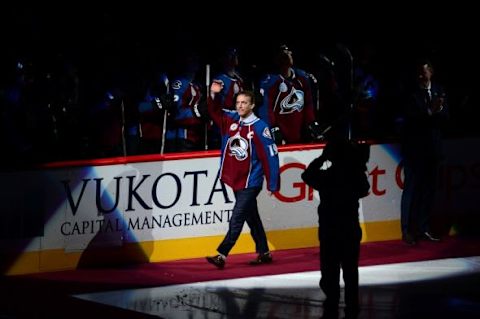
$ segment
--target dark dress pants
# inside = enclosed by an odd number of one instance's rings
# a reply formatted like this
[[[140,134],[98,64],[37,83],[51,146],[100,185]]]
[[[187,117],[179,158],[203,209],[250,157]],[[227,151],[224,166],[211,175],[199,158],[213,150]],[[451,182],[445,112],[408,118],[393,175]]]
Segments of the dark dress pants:
[[[250,232],[256,246],[256,252],[262,254],[269,251],[266,235],[258,210],[257,203],[257,197],[261,190],[260,188],[247,188],[235,192],[235,196],[236,200],[231,217],[227,234],[217,249],[219,253],[227,256],[235,244],[242,231],[245,221],[250,228]]]

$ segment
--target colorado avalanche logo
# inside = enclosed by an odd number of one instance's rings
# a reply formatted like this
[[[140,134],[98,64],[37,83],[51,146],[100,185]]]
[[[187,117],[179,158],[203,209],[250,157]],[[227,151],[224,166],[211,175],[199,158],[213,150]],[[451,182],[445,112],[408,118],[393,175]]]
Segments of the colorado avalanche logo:
[[[271,133],[269,129],[268,128],[267,126],[263,131],[262,134],[265,138],[272,139]]]
[[[229,155],[234,156],[237,160],[242,161],[248,158],[248,141],[239,135],[235,135],[230,138],[228,144]]]
[[[294,112],[295,111],[301,112],[303,110],[304,104],[304,92],[300,90],[296,90],[293,86],[290,92],[286,97],[281,100],[280,105],[280,114],[289,114]]]
[[[175,80],[172,84],[172,88],[176,90],[179,90],[182,86],[182,82],[179,80]]]

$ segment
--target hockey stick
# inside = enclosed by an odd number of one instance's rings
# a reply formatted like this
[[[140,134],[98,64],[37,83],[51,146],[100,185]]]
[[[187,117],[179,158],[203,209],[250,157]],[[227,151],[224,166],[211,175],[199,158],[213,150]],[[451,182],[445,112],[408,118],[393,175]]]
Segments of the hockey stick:
[[[207,99],[207,101],[210,93],[210,64],[206,64],[206,79],[205,77]],[[205,141],[204,139],[205,146],[205,150],[207,150],[209,149],[208,142],[208,135],[209,119],[205,124],[205,131],[204,135]]]

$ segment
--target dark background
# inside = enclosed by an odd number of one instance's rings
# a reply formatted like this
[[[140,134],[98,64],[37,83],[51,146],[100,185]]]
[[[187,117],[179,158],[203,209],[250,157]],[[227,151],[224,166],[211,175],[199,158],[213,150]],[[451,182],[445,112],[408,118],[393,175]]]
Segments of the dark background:
[[[58,4],[37,4],[7,3],[2,5],[0,16],[1,70],[8,69],[19,57],[32,60],[37,66],[47,65],[59,56],[73,62],[78,68],[83,85],[87,87],[101,78],[105,81],[124,81],[133,85],[153,69],[168,69],[181,52],[193,52],[199,55],[201,65],[215,63],[224,48],[232,45],[239,48],[243,65],[260,73],[268,72],[271,66],[273,49],[286,42],[294,53],[295,65],[314,73],[320,52],[336,62],[344,76],[348,70],[348,57],[338,51],[339,45],[350,50],[355,59],[365,46],[373,49],[375,70],[380,80],[389,83],[406,80],[412,73],[414,61],[420,57],[428,57],[434,64],[437,78],[448,90],[450,108],[458,127],[473,127],[477,125],[472,119],[477,118],[479,56],[477,46],[478,24],[475,10],[462,4],[450,3],[442,7],[437,4],[409,4],[402,2],[389,2],[382,5],[365,3],[357,4],[340,3],[332,7],[328,2],[299,0],[290,2],[266,1],[246,1],[238,2],[204,1],[196,3],[138,1],[125,3],[73,2]]]
[[[87,65],[99,65],[113,59],[119,60],[125,64],[148,63],[169,57],[181,50],[195,50],[205,60],[211,59],[218,50],[228,45],[238,45],[251,63],[262,62],[279,43],[286,43],[294,49],[299,63],[307,63],[313,54],[332,47],[336,43],[343,43],[351,49],[367,44],[375,46],[382,64],[386,62],[392,67],[403,64],[413,57],[420,55],[428,55],[442,66],[441,70],[446,73],[456,75],[455,71],[470,74],[473,67],[478,67],[477,34],[478,25],[474,10],[465,6],[450,4],[444,8],[396,3],[389,3],[383,7],[365,4],[359,5],[346,4],[333,8],[326,6],[324,2],[306,1],[294,1],[288,6],[273,2],[244,1],[236,3],[209,1],[191,5],[175,2],[150,3],[139,1],[129,4],[84,2],[72,2],[64,4],[3,5],[1,12],[1,38],[4,55],[26,54],[40,56],[61,52],[74,58],[80,63]]]

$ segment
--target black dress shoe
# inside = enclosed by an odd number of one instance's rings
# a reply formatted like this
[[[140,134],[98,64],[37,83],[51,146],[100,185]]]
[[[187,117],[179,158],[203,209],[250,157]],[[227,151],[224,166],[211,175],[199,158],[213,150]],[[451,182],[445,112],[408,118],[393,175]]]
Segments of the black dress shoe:
[[[225,264],[225,260],[221,255],[217,255],[215,256],[207,256],[206,259],[208,262],[214,265],[218,268],[220,269],[224,268]]]
[[[250,265],[257,265],[271,263],[273,260],[272,256],[270,252],[266,252],[268,253],[260,254],[257,257],[257,258],[249,262]]]
[[[402,236],[402,240],[408,245],[411,246],[415,246],[417,243],[414,236],[409,233],[407,233]]]
[[[440,240],[440,238],[434,235],[430,232],[427,231],[422,234],[422,239],[425,240],[431,241],[434,242],[439,242]]]

